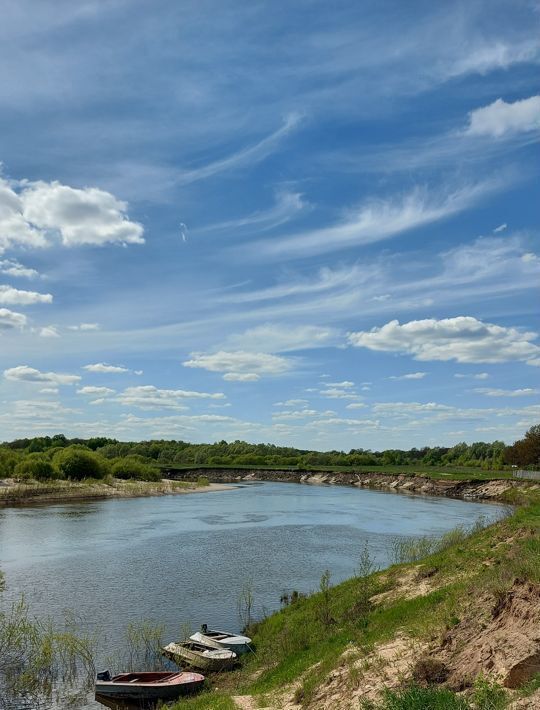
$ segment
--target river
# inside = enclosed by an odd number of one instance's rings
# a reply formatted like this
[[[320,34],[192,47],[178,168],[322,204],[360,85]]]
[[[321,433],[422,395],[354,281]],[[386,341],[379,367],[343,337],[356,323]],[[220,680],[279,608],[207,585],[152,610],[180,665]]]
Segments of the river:
[[[244,585],[252,583],[256,616],[279,609],[281,595],[294,589],[304,593],[317,589],[322,572],[329,568],[333,584],[353,575],[366,541],[372,558],[380,567],[390,564],[392,543],[396,536],[439,535],[459,525],[471,525],[482,516],[491,521],[502,516],[507,508],[500,505],[383,492],[336,486],[315,486],[286,483],[253,483],[224,491],[162,497],[105,500],[69,504],[0,509],[0,568],[5,572],[7,587],[0,599],[3,608],[23,591],[34,614],[60,620],[68,609],[76,612],[80,627],[99,635],[99,666],[111,654],[122,650],[127,624],[147,620],[165,625],[165,638],[173,641],[188,624],[195,630],[203,621],[214,627],[238,628],[237,599]]]

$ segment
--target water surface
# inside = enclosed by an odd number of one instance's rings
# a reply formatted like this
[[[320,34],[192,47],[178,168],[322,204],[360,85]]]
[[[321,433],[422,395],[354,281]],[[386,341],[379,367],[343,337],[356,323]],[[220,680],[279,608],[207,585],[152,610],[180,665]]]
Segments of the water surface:
[[[23,591],[34,613],[62,619],[66,610],[75,610],[84,629],[99,633],[101,659],[122,647],[126,624],[146,619],[165,624],[167,639],[172,640],[186,624],[196,629],[203,622],[216,627],[238,628],[237,599],[244,584],[252,582],[256,609],[259,614],[277,609],[282,592],[316,590],[322,573],[329,568],[333,584],[353,575],[365,542],[377,565],[389,565],[393,539],[398,535],[439,535],[459,525],[472,525],[481,515],[492,520],[504,514],[504,506],[440,498],[390,493],[336,486],[314,486],[285,483],[259,483],[224,491],[151,498],[121,499],[0,510],[0,567],[6,574],[7,588],[0,600],[3,606]]]

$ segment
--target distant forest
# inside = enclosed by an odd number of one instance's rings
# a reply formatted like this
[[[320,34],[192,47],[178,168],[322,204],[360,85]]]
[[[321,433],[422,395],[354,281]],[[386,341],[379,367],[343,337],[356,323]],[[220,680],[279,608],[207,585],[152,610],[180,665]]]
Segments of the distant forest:
[[[460,443],[452,447],[427,447],[405,450],[391,449],[380,451],[352,449],[348,452],[334,450],[322,452],[265,444],[252,444],[242,441],[227,442],[222,441],[211,444],[194,444],[183,441],[155,440],[136,442],[123,442],[104,437],[69,439],[62,435],[18,439],[0,444],[0,477],[14,477],[38,479],[61,478],[101,478],[111,475],[121,478],[138,478],[149,481],[159,477],[158,465],[197,466],[242,466],[295,467],[302,469],[317,467],[396,466],[474,467],[486,470],[496,470],[516,465],[527,468],[540,467],[540,424],[530,428],[524,438],[507,447],[502,441],[491,442]]]

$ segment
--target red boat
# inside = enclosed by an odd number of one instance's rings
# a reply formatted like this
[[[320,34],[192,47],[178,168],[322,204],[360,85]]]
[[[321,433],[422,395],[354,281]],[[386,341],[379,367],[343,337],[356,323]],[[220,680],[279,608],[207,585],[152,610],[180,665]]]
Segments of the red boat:
[[[111,677],[108,671],[98,674],[95,686],[96,695],[104,696],[112,699],[137,701],[158,700],[173,700],[179,697],[196,691],[202,684],[205,678],[202,674],[190,672],[154,672],[124,673]]]

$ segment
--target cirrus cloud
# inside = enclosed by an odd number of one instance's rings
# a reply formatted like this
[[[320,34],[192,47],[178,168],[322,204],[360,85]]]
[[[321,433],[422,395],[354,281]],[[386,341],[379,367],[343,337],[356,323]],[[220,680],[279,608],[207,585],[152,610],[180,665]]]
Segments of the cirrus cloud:
[[[363,347],[375,351],[394,352],[411,355],[418,361],[445,361],[454,360],[461,363],[497,363],[515,360],[534,365],[540,364],[540,347],[532,342],[538,335],[534,332],[523,332],[513,327],[505,327],[483,322],[473,317],[460,316],[441,320],[431,319],[415,320],[401,325],[398,320],[393,320],[380,327],[375,327],[368,331],[352,332],[348,334],[349,342],[356,347]]]

